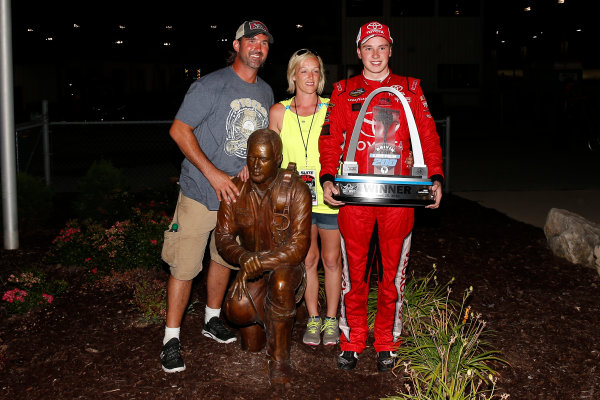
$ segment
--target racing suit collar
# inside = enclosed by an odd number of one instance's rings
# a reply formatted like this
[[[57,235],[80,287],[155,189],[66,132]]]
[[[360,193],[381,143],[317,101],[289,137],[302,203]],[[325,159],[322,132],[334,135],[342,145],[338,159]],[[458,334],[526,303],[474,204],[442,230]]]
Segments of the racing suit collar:
[[[382,80],[380,81],[376,80],[372,80],[365,77],[364,73],[364,69],[361,73],[361,76],[364,83],[369,86],[376,87],[387,86],[391,79],[392,75],[391,69],[388,68],[388,73],[386,77]]]

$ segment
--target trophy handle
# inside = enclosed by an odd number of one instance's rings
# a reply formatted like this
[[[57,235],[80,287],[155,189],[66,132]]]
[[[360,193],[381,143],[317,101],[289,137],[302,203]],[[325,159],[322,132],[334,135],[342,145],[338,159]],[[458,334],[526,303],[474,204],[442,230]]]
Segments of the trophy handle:
[[[361,129],[368,106],[373,98],[378,94],[382,92],[389,92],[395,94],[401,101],[408,124],[414,160],[412,171],[412,176],[420,176],[424,178],[428,178],[428,170],[425,164],[420,139],[413,114],[408,102],[403,94],[396,89],[391,87],[382,87],[375,90],[369,94],[362,106],[356,121],[350,140],[346,159],[343,163],[355,163],[355,155]]]

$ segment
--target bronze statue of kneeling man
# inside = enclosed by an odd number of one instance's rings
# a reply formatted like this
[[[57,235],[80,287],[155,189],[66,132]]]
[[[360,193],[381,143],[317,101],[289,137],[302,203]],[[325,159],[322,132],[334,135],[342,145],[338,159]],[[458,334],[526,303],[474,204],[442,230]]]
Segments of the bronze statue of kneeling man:
[[[238,264],[240,269],[226,296],[224,311],[229,321],[240,326],[242,350],[259,351],[267,346],[267,369],[271,384],[288,384],[291,380],[292,369],[290,361],[291,336],[297,304],[304,293],[305,273],[303,261],[309,248],[311,225],[311,210],[312,200],[309,188],[299,177],[293,162],[285,169],[281,169],[282,155],[282,143],[278,134],[271,130],[261,129],[252,133],[247,142],[247,164],[250,179],[244,182],[239,178],[232,179],[240,193],[236,201],[228,203],[222,201],[219,209],[215,234],[217,248],[224,259],[233,264]]]

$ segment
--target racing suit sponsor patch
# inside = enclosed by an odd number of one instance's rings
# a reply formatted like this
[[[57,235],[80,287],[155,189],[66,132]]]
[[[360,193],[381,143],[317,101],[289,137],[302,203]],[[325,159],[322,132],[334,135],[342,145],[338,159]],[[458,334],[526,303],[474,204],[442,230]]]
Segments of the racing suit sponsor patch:
[[[363,88],[359,88],[354,90],[349,93],[349,96],[354,97],[358,97],[364,93],[365,93],[366,90]]]
[[[386,106],[388,106],[392,104],[392,100],[388,97],[381,97],[383,98],[379,98],[377,102],[377,105]]]
[[[363,103],[353,103],[351,106],[351,110],[354,112],[359,112],[361,108]]]

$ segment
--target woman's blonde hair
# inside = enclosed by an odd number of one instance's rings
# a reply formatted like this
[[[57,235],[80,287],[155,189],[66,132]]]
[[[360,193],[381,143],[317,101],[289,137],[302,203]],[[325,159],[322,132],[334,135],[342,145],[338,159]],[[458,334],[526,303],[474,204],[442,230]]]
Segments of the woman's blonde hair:
[[[311,51],[307,49],[300,49],[293,54],[288,62],[287,75],[288,86],[287,93],[294,94],[296,90],[295,82],[293,78],[296,72],[299,65],[305,60],[310,57],[314,57],[318,61],[320,70],[319,76],[319,80],[317,88],[317,92],[320,96],[324,88],[325,82],[325,78],[324,67],[323,62],[320,56]]]

